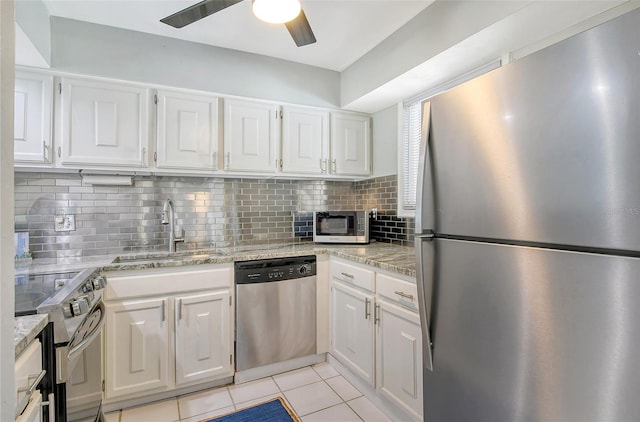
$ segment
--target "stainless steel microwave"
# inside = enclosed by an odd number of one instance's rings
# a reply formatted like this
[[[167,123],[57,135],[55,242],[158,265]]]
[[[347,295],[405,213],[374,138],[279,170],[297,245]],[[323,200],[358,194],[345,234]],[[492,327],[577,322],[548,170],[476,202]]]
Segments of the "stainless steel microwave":
[[[313,228],[313,238],[314,242],[325,243],[369,243],[369,213],[366,211],[318,211],[314,213]]]

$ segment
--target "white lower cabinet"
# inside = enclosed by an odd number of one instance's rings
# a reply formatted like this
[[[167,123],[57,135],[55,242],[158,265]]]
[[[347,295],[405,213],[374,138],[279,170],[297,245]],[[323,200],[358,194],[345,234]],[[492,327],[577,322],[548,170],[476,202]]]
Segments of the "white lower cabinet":
[[[16,397],[15,406],[18,414],[15,419],[16,422],[42,422],[42,397],[40,391],[36,389],[34,384],[43,370],[42,365],[42,347],[40,341],[36,339],[15,359],[15,381]],[[30,388],[35,390],[29,395]]]
[[[106,345],[106,398],[127,397],[137,393],[158,390],[164,390],[169,388],[169,349],[170,325],[166,315],[170,298],[164,297],[150,299],[130,300],[106,304]]]
[[[37,389],[32,395],[26,408],[20,415],[16,417],[15,422],[40,422],[43,420],[42,407],[42,395]]]
[[[230,357],[231,341],[229,333],[230,325],[230,298],[229,291],[219,291],[176,297],[176,361],[182,364],[176,366],[176,382],[178,386],[229,374],[231,367],[231,361]]]
[[[371,312],[373,301],[373,296],[349,287],[341,283],[334,281],[332,288],[332,310],[331,332],[332,354],[351,370],[372,385],[374,380],[374,350],[373,346],[374,334],[374,325]]]
[[[105,363],[106,399],[107,403],[150,395],[233,376],[233,336],[232,274],[232,270],[229,266],[224,268],[191,270],[184,268],[180,271],[171,273],[161,270],[147,270],[113,278],[108,276],[105,291],[106,320],[105,341]],[[161,296],[157,293],[168,293]],[[157,296],[149,296],[153,292]]]
[[[383,397],[407,415],[407,419],[423,420],[422,351],[421,331],[418,312],[416,285],[410,281],[390,276],[369,267],[356,265],[332,258],[330,264],[331,282],[330,325],[331,337],[330,354],[346,368],[373,388],[375,394]]]
[[[376,335],[376,386],[385,397],[418,419],[422,418],[423,399],[422,372],[421,333],[419,317],[416,313],[381,300],[376,303],[376,313],[378,324]]]

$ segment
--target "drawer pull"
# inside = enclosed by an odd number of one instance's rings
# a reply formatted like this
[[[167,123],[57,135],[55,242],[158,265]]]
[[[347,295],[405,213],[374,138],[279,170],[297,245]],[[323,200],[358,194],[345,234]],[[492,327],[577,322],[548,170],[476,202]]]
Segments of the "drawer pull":
[[[341,271],[341,275],[348,278],[353,279],[354,277],[354,275],[348,273],[342,272]]]
[[[404,298],[408,299],[412,301],[414,300],[414,296],[410,294],[405,293],[401,291],[394,291],[394,293]]]
[[[369,319],[370,314],[369,307],[370,303],[370,299],[369,298],[365,298],[365,319]]]

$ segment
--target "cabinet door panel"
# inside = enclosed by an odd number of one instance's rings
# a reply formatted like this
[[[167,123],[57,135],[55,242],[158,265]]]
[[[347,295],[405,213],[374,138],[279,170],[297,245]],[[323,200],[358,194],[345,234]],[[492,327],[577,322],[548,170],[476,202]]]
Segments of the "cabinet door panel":
[[[17,163],[23,162],[28,163],[51,163],[50,153],[51,145],[51,124],[53,77],[46,75],[41,75],[29,72],[23,72],[17,71],[15,82],[14,123],[14,158]]]
[[[107,313],[106,334],[106,366],[105,377],[107,398],[122,397],[137,393],[166,389],[169,385],[168,369],[170,364],[168,358],[170,331],[167,315],[169,302],[167,298],[155,298],[146,300],[133,300],[106,304]]]
[[[369,127],[370,129],[370,118],[367,116],[361,116],[337,113],[332,113],[331,118],[331,145],[332,173],[340,175],[360,175],[365,176],[370,175],[371,169],[371,145]]]
[[[225,170],[234,171],[265,172],[275,172],[276,168],[275,162],[276,158],[276,109],[275,105],[242,101],[226,100],[224,107],[224,141],[225,155],[224,160]]]
[[[323,174],[327,168],[328,163],[326,162],[329,136],[329,113],[321,111],[283,107],[283,146],[282,151],[284,172],[311,174]]]
[[[399,307],[379,300],[377,307],[379,322],[376,339],[377,349],[376,357],[377,363],[376,383],[381,392],[400,407],[420,420],[422,419],[423,397],[422,374],[421,333],[418,314]]]
[[[158,91],[158,117],[157,128],[158,132],[157,149],[157,168],[171,168],[215,170],[218,136],[218,98],[204,95],[197,95],[166,91]]]
[[[231,350],[230,311],[229,290],[218,292],[176,297],[176,384],[180,385],[202,380],[232,375],[230,356]]]
[[[62,97],[61,126],[62,152],[61,163],[67,165],[125,166],[144,167],[148,143],[148,89],[131,86],[84,80],[62,79],[63,90]]]
[[[374,374],[374,329],[372,313],[373,307],[373,296],[367,295],[339,283],[334,282],[332,287],[331,338],[331,353],[340,361],[373,386]]]

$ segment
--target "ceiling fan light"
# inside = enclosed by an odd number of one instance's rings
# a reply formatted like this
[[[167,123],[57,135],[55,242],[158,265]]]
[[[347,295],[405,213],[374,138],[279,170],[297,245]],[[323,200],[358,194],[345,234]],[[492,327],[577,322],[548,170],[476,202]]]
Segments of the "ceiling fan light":
[[[255,16],[264,21],[270,23],[278,24],[288,22],[292,20],[298,16],[301,10],[301,6],[299,0],[253,0],[252,10]]]

